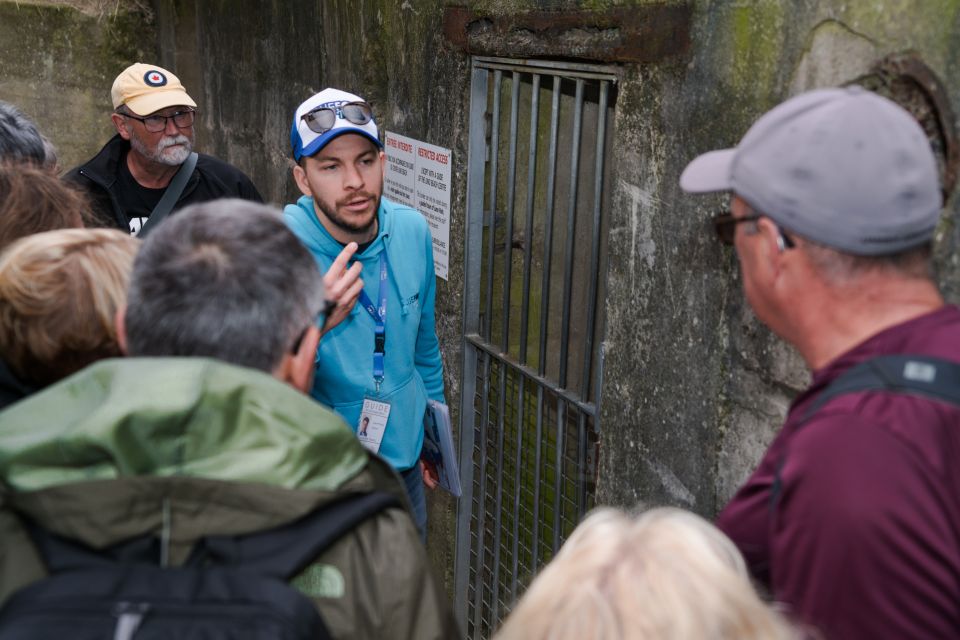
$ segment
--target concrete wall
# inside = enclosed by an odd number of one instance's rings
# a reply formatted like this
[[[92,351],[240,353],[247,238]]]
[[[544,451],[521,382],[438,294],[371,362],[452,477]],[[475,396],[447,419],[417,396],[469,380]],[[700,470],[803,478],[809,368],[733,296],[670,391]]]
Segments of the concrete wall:
[[[960,104],[960,2],[951,0],[740,0],[665,2],[670,7],[689,7],[690,48],[680,55],[652,54],[642,63],[623,62],[616,107],[607,283],[599,502],[626,505],[672,502],[711,516],[751,469],[778,426],[791,397],[806,384],[807,375],[797,355],[758,324],[743,301],[734,254],[715,243],[706,220],[724,202],[718,198],[685,196],[676,185],[684,163],[703,150],[734,145],[757,116],[792,94],[809,88],[841,84],[863,77],[896,94],[889,76],[870,69],[887,54],[911,52],[939,77],[953,106]],[[282,204],[295,196],[287,165],[289,120],[297,103],[328,85],[352,89],[371,100],[385,129],[453,149],[454,172],[449,281],[438,283],[438,319],[451,405],[459,403],[465,175],[469,58],[440,34],[445,5],[438,0],[205,1],[157,0],[149,11],[125,2],[108,14],[0,0],[0,98],[21,104],[60,145],[66,167],[93,153],[108,136],[109,86],[114,75],[133,59],[156,60],[177,72],[201,107],[197,147],[233,162],[249,173],[269,200]],[[596,9],[610,13],[651,8],[651,2],[535,2],[486,0],[454,3],[498,17],[522,16],[527,9]],[[960,300],[956,197],[951,199],[938,238],[937,255],[941,281],[950,301]],[[432,498],[431,550],[439,569],[452,570],[453,502],[439,493]]]
[[[62,2],[38,4],[22,2],[0,1],[0,100],[15,104],[31,117],[58,148],[61,167],[69,169],[94,154],[114,131],[108,116],[112,108],[110,90],[114,78],[132,61],[155,57],[157,37],[154,27],[153,13],[148,6],[128,0],[108,3],[90,0],[86,2]]]

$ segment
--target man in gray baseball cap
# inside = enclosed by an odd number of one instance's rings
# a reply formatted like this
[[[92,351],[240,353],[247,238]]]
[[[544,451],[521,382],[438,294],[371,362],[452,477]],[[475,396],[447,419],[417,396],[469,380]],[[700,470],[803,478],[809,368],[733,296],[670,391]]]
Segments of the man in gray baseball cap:
[[[785,424],[752,475],[718,517],[718,524],[741,549],[755,576],[801,619],[829,638],[959,637],[960,629],[960,467],[955,461],[960,449],[960,308],[945,304],[931,275],[931,247],[942,204],[936,162],[919,123],[895,103],[858,87],[812,91],[790,99],[759,118],[735,148],[706,153],[691,161],[680,178],[681,188],[692,193],[731,192],[731,211],[712,220],[721,241],[736,246],[746,297],[759,319],[798,350],[812,371],[812,384],[792,403]]]

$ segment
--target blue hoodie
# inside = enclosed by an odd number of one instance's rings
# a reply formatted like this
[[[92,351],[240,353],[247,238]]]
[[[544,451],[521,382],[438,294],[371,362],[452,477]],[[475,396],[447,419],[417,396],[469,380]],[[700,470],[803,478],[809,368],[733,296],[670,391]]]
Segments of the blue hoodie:
[[[379,294],[379,261],[381,252],[386,251],[389,268],[388,278],[384,378],[379,394],[375,393],[373,373],[374,320],[362,305],[357,304],[347,318],[324,336],[318,348],[316,372],[312,396],[322,403],[333,408],[356,432],[365,396],[391,403],[391,410],[379,452],[396,470],[403,471],[417,464],[423,441],[423,418],[428,398],[444,402],[442,365],[435,328],[434,307],[436,289],[431,236],[425,218],[415,210],[381,198],[378,214],[378,234],[370,246],[355,259],[363,264],[362,275],[366,293],[375,302]],[[302,196],[296,203],[285,206],[283,215],[285,222],[312,253],[321,271],[325,274],[343,247],[326,230],[317,218],[312,197]]]

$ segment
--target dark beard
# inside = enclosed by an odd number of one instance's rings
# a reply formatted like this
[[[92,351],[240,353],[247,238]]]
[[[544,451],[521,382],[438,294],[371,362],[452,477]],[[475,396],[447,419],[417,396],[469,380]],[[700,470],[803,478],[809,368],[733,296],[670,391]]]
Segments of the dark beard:
[[[315,206],[319,208],[330,222],[339,229],[351,234],[362,234],[375,228],[378,219],[378,215],[381,197],[377,197],[373,216],[367,224],[354,224],[340,216],[335,207],[328,207],[325,202],[314,199]]]

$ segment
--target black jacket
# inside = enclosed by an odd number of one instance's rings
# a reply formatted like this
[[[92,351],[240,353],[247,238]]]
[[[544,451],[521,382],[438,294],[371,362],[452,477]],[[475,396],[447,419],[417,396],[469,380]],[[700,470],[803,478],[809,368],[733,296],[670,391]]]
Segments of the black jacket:
[[[121,209],[117,198],[119,163],[125,160],[130,144],[117,134],[109,141],[94,158],[67,173],[63,179],[80,187],[90,198],[93,211],[102,226],[113,226],[129,232],[127,217]],[[208,155],[199,154],[197,165],[174,208],[173,212],[188,205],[226,197],[235,197],[257,202],[263,202],[261,195],[248,177],[234,166]]]

